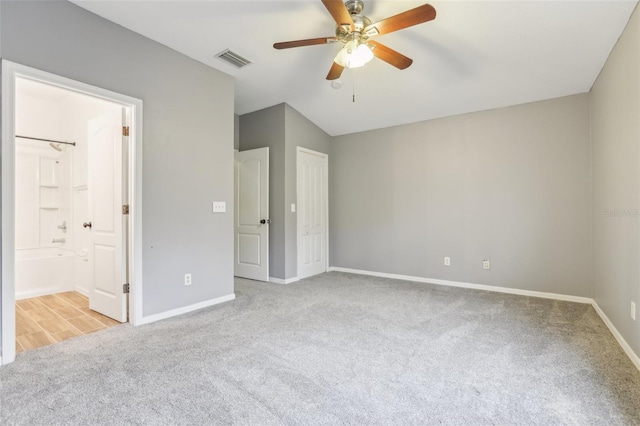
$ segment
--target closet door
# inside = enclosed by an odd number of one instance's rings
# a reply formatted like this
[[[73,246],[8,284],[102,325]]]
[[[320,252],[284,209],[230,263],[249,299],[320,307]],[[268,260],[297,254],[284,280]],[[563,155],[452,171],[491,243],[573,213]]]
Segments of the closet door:
[[[236,153],[235,176],[235,209],[234,213],[235,235],[234,276],[269,282],[269,148],[260,148]]]

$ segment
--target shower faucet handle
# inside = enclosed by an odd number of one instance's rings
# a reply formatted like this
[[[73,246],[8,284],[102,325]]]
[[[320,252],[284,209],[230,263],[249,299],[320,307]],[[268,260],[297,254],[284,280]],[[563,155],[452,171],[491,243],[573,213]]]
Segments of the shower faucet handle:
[[[90,222],[85,222],[84,224],[83,222],[83,227],[86,228],[92,228],[92,223]]]

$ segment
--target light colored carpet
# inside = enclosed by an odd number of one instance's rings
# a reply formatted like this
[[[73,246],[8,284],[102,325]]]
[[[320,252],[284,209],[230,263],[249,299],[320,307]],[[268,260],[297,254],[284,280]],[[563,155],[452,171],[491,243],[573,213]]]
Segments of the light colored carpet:
[[[404,424],[591,425],[640,424],[640,374],[589,305],[343,274],[329,273],[286,286],[236,280],[236,301],[142,327],[123,326],[18,355],[16,362],[0,369],[0,424],[50,425],[101,424],[181,425],[186,424]]]

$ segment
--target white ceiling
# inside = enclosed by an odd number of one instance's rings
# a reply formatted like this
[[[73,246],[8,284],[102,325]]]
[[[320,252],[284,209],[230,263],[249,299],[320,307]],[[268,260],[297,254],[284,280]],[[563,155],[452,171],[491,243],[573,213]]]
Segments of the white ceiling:
[[[340,46],[335,44],[304,47],[278,51],[271,46],[277,42],[334,35],[335,23],[319,0],[289,1],[193,1],[181,0],[161,1],[73,0],[80,6],[236,78],[235,112],[240,115],[284,102],[289,104],[332,136],[581,93],[589,91],[635,7],[637,0],[505,1],[430,1],[437,11],[436,20],[376,38],[381,42],[413,59],[414,64],[403,72],[377,59],[360,69],[344,71],[341,90],[333,89],[325,77]],[[364,14],[374,22],[420,5],[426,1],[365,1]],[[228,47],[254,63],[239,70],[214,57]],[[351,101],[355,85],[356,103]]]
[[[16,78],[15,91],[18,97],[25,95],[52,102],[60,102],[73,94],[73,92],[46,84],[22,78]]]

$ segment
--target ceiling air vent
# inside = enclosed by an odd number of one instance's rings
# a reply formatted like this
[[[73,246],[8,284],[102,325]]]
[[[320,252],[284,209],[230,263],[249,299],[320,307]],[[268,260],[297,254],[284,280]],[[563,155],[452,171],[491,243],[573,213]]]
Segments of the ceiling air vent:
[[[241,68],[247,65],[251,64],[251,62],[234,52],[228,49],[227,49],[215,56],[219,58],[238,68]]]

